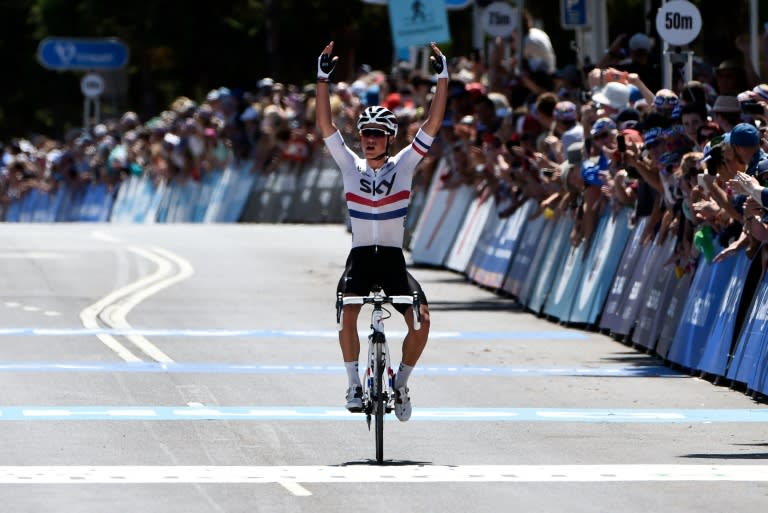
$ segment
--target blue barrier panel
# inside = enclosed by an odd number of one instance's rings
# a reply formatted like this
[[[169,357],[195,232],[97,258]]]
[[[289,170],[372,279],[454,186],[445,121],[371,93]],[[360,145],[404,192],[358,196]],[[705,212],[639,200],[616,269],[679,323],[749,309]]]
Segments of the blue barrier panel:
[[[451,270],[462,273],[466,273],[467,267],[475,249],[477,241],[489,216],[492,212],[494,204],[492,196],[487,188],[474,196],[470,203],[450,250],[445,259],[444,266]]]
[[[586,258],[585,257],[586,248],[584,242],[577,247],[569,247],[564,263],[559,272],[555,277],[544,308],[544,313],[559,320],[564,321],[568,318],[574,299],[582,278],[582,271],[584,267]]]
[[[38,191],[37,189],[31,189],[26,192],[20,199],[19,222],[27,223],[32,221],[32,216],[34,208],[34,204],[36,200]]]
[[[496,212],[491,212],[487,217],[486,222],[475,245],[475,250],[467,266],[466,276],[472,281],[478,283],[478,275],[483,262],[493,250],[494,242],[500,239],[507,219],[500,218]]]
[[[164,181],[160,181],[159,183],[153,185],[149,192],[150,196],[144,213],[143,222],[147,224],[153,224],[157,222],[163,222],[159,218],[159,212],[163,207],[163,203],[166,199],[166,192],[168,188],[168,184]]]
[[[459,228],[463,222],[469,206],[476,195],[475,189],[467,184],[451,188],[444,188],[442,182],[438,180],[436,188],[432,190],[417,227],[412,244],[411,252],[414,263],[441,266],[453,245]]]
[[[567,321],[573,323],[594,324],[603,308],[606,297],[630,234],[628,223],[630,212],[627,208],[623,208],[617,212],[607,212],[601,217],[600,224],[584,268],[584,274]]]
[[[529,200],[515,211],[506,221],[503,225],[500,236],[494,240],[490,251],[480,266],[481,274],[476,278],[478,283],[495,290],[501,288],[509,271],[512,260],[527,229],[527,219],[536,207],[535,201]]]
[[[676,281],[670,298],[668,307],[663,312],[658,340],[656,346],[656,354],[663,358],[666,358],[681,319],[693,278],[693,273],[689,272]]]
[[[187,179],[183,181],[174,183],[175,189],[170,206],[166,222],[171,223],[188,223],[193,221],[195,208],[198,202],[201,187],[199,183],[191,179]]]
[[[245,162],[236,173],[235,178],[226,194],[224,210],[223,215],[219,222],[233,223],[239,221],[242,215],[256,179],[257,175],[251,172],[252,164],[249,162]],[[294,199],[296,195],[296,190],[283,202],[283,215],[280,221],[284,222],[288,220],[291,203]]]
[[[629,334],[636,322],[636,317],[641,305],[641,299],[646,293],[645,289],[653,282],[653,274],[655,267],[658,263],[659,246],[654,242],[650,242],[642,247],[629,279],[625,283],[623,294],[618,309],[618,319],[613,324],[612,333],[622,335]]]
[[[15,199],[7,205],[4,214],[4,222],[19,222],[21,210],[22,203],[20,199]]]
[[[222,171],[218,170],[211,170],[203,175],[200,185],[200,190],[193,208],[192,217],[192,222],[199,223],[203,222],[205,214],[209,204],[213,191],[216,187],[221,179]]]
[[[85,192],[76,221],[87,222],[96,222],[101,221],[107,201],[107,186],[102,183],[90,183]]]
[[[766,345],[768,341],[768,273],[765,273],[755,293],[743,327],[739,335],[732,359],[727,372],[726,377],[734,381],[754,387],[762,385],[764,390],[764,380],[761,382],[758,376],[763,373],[768,362],[765,355]]]
[[[655,349],[663,321],[664,312],[673,296],[678,280],[675,274],[675,266],[667,262],[673,253],[676,242],[675,238],[669,237],[660,248],[654,249],[654,269],[649,286],[644,289],[640,300],[642,304],[637,312],[635,325],[631,339],[633,343],[651,350]]]
[[[556,278],[565,264],[565,260],[571,248],[569,236],[575,220],[569,216],[562,216],[558,220],[546,250],[543,254],[543,258],[533,284],[529,299],[526,305],[530,310],[539,313],[545,304],[548,295]]]
[[[640,245],[645,225],[648,221],[648,217],[642,217],[633,230],[625,247],[617,270],[610,287],[601,316],[599,328],[614,331],[618,327],[621,317],[621,306],[627,291],[627,286],[631,279],[636,267],[636,263],[647,246]]]
[[[46,222],[50,215],[50,210],[52,207],[51,202],[52,198],[50,193],[45,191],[35,189],[36,196],[33,201],[31,221],[34,222]]]
[[[690,289],[679,325],[667,354],[667,359],[690,369],[696,369],[703,353],[704,343],[713,326],[720,302],[720,298],[728,284],[736,262],[736,258],[730,258],[718,263],[707,263],[704,258],[700,257],[697,269]]]
[[[528,290],[523,286],[530,275],[535,276],[552,232],[556,223],[552,221],[548,221],[542,214],[531,220],[523,219],[525,227],[507,274],[501,288],[522,303],[526,302]],[[535,208],[535,202],[531,209]]]
[[[714,324],[706,337],[702,355],[695,369],[719,376],[724,376],[726,372],[735,330],[736,316],[741,300],[743,290],[751,262],[744,251],[740,251],[737,255],[728,259],[734,261],[730,279],[726,282],[724,294],[719,298],[720,304],[715,314]]]

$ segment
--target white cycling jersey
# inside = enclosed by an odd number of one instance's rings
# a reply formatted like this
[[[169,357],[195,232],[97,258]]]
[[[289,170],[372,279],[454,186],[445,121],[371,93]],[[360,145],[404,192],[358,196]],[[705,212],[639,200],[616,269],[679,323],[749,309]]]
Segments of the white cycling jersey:
[[[411,144],[403,149],[396,155],[388,158],[385,164],[375,171],[368,166],[366,159],[360,157],[347,147],[338,131],[323,140],[342,173],[346,200],[351,223],[352,239],[352,247],[369,246],[388,246],[402,248],[404,236],[405,221],[408,209],[415,167],[426,154],[430,147],[434,138],[419,130]]]

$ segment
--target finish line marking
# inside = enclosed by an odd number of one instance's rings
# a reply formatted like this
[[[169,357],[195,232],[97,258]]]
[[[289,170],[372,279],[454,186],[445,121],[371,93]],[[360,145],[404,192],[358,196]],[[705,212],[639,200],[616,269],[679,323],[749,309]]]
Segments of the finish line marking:
[[[402,465],[383,466],[371,465],[328,466],[0,466],[0,485],[41,484],[190,484],[278,484],[294,495],[305,496],[312,494],[302,484],[392,483],[501,482],[507,483],[544,482],[670,482],[687,481],[712,482],[717,481],[768,482],[768,465],[680,465],[676,464],[632,465]]]
[[[127,328],[2,328],[0,332],[0,336],[131,336],[154,337],[231,337],[254,338],[280,338],[284,337],[299,338],[338,338],[338,330],[260,330],[248,329],[236,330],[214,329],[149,329]],[[515,331],[483,332],[436,331],[430,333],[430,338],[437,339],[453,339],[466,340],[470,339],[485,340],[493,339],[512,340],[534,340],[547,339],[584,340],[588,338],[586,334],[574,331],[547,331],[525,332]],[[405,335],[406,331],[393,331],[387,333],[394,337],[401,337]],[[360,331],[364,338],[369,333]]]
[[[276,406],[232,407],[206,406],[189,406],[167,407],[139,406],[34,406],[0,407],[0,421],[42,421],[46,420],[93,421],[137,420],[142,421],[200,421],[204,420],[253,421],[350,421],[361,422],[362,414],[348,412],[345,408]],[[593,423],[768,423],[768,409],[603,409],[535,408],[415,408],[410,421],[443,421],[506,422],[570,422]]]
[[[230,374],[320,374],[336,375],[344,374],[344,366],[336,364],[239,364],[212,363],[106,362],[77,362],[67,363],[37,362],[0,362],[0,372],[97,372],[120,373],[181,373]],[[424,365],[416,368],[415,373],[422,375],[445,376],[494,376],[531,377],[554,376],[610,377],[663,377],[680,378],[689,376],[663,366],[652,365],[640,366],[562,367],[535,367]]]

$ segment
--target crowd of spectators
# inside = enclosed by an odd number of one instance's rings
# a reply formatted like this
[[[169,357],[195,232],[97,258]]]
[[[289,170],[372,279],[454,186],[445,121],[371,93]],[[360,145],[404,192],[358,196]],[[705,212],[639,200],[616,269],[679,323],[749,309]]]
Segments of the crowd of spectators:
[[[672,87],[662,88],[661,66],[649,59],[655,41],[643,33],[618,37],[595,67],[558,63],[545,31],[534,28],[526,16],[521,63],[516,61],[515,38],[497,39],[487,55],[450,58],[451,75],[447,115],[430,154],[420,163],[416,187],[428,187],[436,177],[444,188],[466,185],[494,194],[498,216],[508,216],[531,198],[540,206],[533,216],[573,217],[572,245],[590,245],[601,215],[624,208],[632,210],[632,223],[643,223],[643,243],[676,238],[675,264],[685,273],[702,253],[709,261],[725,258],[743,247],[753,256],[768,238],[768,188],[768,84],[762,82],[749,59],[745,41],[736,40],[742,55],[715,64],[696,57],[691,80],[685,81],[679,68],[674,68]],[[11,141],[4,146],[0,184],[0,209],[32,188],[52,190],[65,184],[71,188],[101,180],[115,191],[129,176],[147,176],[156,181],[203,180],[207,174],[233,164],[251,166],[253,173],[298,172],[324,149],[314,126],[314,85],[291,85],[264,78],[250,91],[231,91],[223,86],[196,100],[180,96],[161,114],[142,122],[133,111],[85,130],[74,130],[61,141],[42,136]],[[396,113],[400,123],[395,150],[409,144],[428,106],[434,85],[432,76],[406,62],[386,72],[362,66],[356,75],[331,85],[333,120],[353,150],[357,149],[356,119],[362,107],[380,103]]]

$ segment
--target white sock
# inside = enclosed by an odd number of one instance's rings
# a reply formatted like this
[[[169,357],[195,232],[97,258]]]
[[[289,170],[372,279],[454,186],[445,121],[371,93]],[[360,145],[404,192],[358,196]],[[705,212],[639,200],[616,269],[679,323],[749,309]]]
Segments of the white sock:
[[[344,362],[345,367],[347,372],[349,384],[351,386],[361,386],[361,382],[359,372],[359,366],[358,361],[353,361],[351,362]]]
[[[400,388],[407,385],[407,382],[410,375],[414,368],[401,362],[395,377],[395,388]]]

